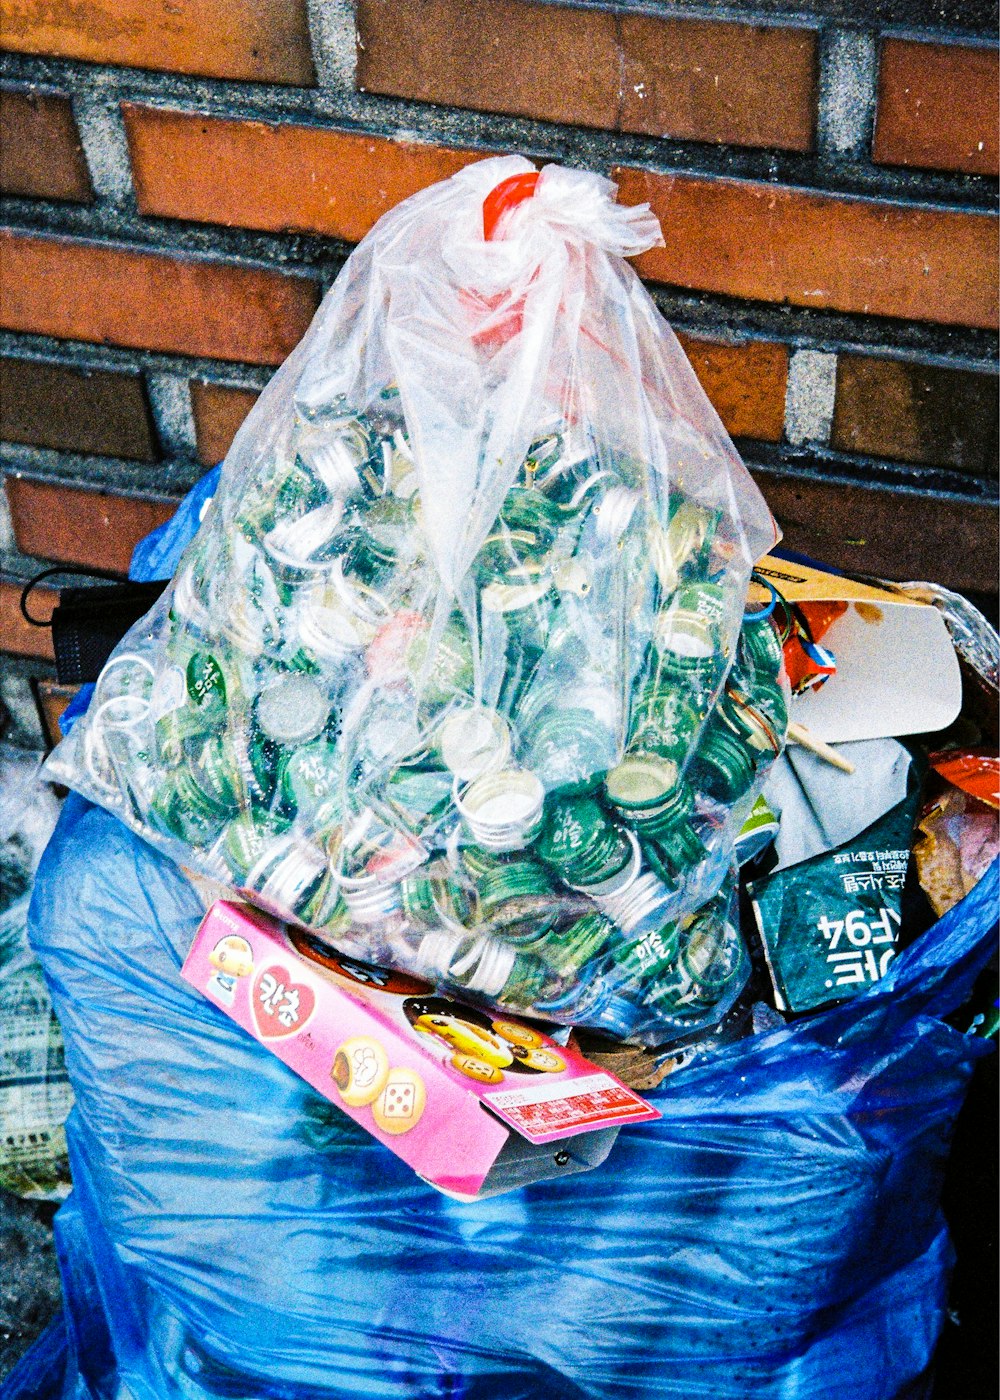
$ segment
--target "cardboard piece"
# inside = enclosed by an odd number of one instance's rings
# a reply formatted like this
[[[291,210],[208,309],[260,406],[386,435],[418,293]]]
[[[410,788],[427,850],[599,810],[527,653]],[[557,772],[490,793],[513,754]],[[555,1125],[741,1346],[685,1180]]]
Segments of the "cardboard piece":
[[[442,997],[427,982],[342,957],[319,939],[246,905],[220,899],[208,910],[182,969],[182,977],[440,1191],[468,1200],[597,1166],[605,1159],[622,1124],[654,1120],[661,1115],[619,1080],[525,1022]]]
[[[844,601],[850,605],[822,637],[822,645],[832,651],[837,661],[837,674],[819,688],[793,699],[791,719],[806,726],[816,738],[829,744],[930,732],[947,727],[960,713],[962,693],[958,659],[943,618],[937,609],[896,592],[827,573],[823,570],[768,555],[756,566],[759,573],[771,582],[790,603]]]

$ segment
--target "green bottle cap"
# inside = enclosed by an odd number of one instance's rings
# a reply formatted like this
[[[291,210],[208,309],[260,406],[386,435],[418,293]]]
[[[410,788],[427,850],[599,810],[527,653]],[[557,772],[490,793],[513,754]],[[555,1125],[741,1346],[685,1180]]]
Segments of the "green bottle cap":
[[[653,838],[660,840],[678,841],[682,849],[685,844],[684,832],[690,832],[690,823],[694,813],[694,794],[689,784],[680,778],[675,787],[656,808],[632,812],[631,819],[633,827],[643,840]],[[703,854],[701,845],[695,838],[694,850]]]
[[[199,788],[215,805],[224,810],[236,810],[244,801],[244,788],[235,752],[226,733],[217,733],[206,738],[192,758],[190,769],[191,775]]]
[[[683,613],[694,613],[705,619],[717,633],[725,620],[731,605],[730,591],[723,584],[702,579],[684,583],[677,589],[671,604]]]
[[[413,875],[405,878],[400,884],[400,896],[403,910],[409,920],[419,926],[430,929],[438,927],[440,922],[435,897],[435,881],[424,875]]]
[[[668,922],[612,949],[611,959],[620,977],[626,981],[641,984],[656,979],[673,966],[678,953],[679,933],[676,923]]]
[[[537,834],[541,823],[545,794],[543,786],[535,774],[521,769],[504,769],[479,776],[455,795],[455,805],[477,843],[489,850],[500,852],[518,850],[530,842]]]
[[[678,785],[678,769],[676,763],[668,759],[641,755],[626,755],[616,767],[607,773],[605,780],[605,791],[610,802],[631,820],[645,812],[654,813],[667,801]]]
[[[515,957],[508,976],[496,998],[504,1004],[530,1012],[539,998],[544,995],[552,985],[552,973],[550,968],[542,959],[518,952]]]
[[[603,952],[618,935],[615,926],[611,920],[599,912],[591,911],[578,918],[568,926],[556,931],[550,931],[542,944],[533,951],[562,977],[574,975]]]
[[[779,674],[783,659],[782,645],[776,629],[769,617],[758,621],[752,616],[746,617],[740,635],[740,647],[746,651],[753,668],[760,670],[774,678]]]
[[[749,791],[754,781],[756,768],[753,754],[745,739],[741,737],[716,714],[704,728],[692,764],[692,774],[695,782],[712,797],[730,806]]]
[[[186,703],[161,715],[154,724],[154,739],[156,751],[162,763],[169,767],[177,766],[183,761],[186,744],[190,741],[196,742],[210,733],[221,720],[206,713],[190,703]]]
[[[220,829],[227,814],[200,789],[189,772],[179,769],[165,776],[149,807],[148,820],[154,829],[196,847],[205,846]]]
[[[499,857],[477,847],[464,847],[462,853],[462,863],[475,888],[481,917],[513,923],[530,916],[536,917],[550,908],[556,888],[546,868],[529,857],[516,855]]]
[[[341,806],[342,765],[335,745],[323,739],[317,739],[281,757],[278,768],[278,782],[285,806],[311,825],[327,825],[339,819]]]
[[[694,704],[690,695],[679,688],[669,688],[650,680],[644,686],[633,703],[627,748],[631,754],[659,756],[680,764],[685,759],[704,717],[702,709]]]
[[[777,682],[756,682],[751,686],[743,686],[744,677],[737,675],[731,677],[718,711],[719,718],[741,737],[752,751],[755,762],[769,761],[780,752],[785,737],[788,715],[784,696]]]
[[[547,799],[543,829],[536,843],[537,854],[567,883],[578,888],[605,883],[617,876],[632,862],[632,846],[627,836],[595,799],[585,796],[559,796]]]
[[[187,692],[192,704],[206,711],[221,711],[225,708],[227,693],[226,683],[222,668],[216,658],[208,652],[199,651],[193,654],[188,662],[186,670],[186,682]]]
[[[707,1005],[714,1005],[721,997],[735,979],[747,972],[747,961],[744,946],[737,930],[710,905],[707,909],[699,912],[686,930],[681,942],[680,955],[682,963],[692,982],[696,998]]]
[[[430,929],[445,927],[450,928],[463,924],[470,918],[470,906],[467,892],[449,872],[441,870],[434,874],[417,872],[404,878],[400,883],[400,896],[403,910],[409,920],[419,927]]]
[[[221,853],[234,876],[241,882],[258,863],[265,853],[288,828],[288,822],[270,814],[243,811],[227,824],[223,837]]]
[[[551,706],[541,712],[533,722],[527,721],[527,765],[539,776],[548,788],[583,792],[595,789],[617,757],[614,731],[590,710],[577,706],[562,708]]]
[[[266,737],[280,744],[290,745],[306,743],[317,736],[327,723],[330,712],[329,702],[319,683],[309,677],[299,673],[292,673],[284,676],[261,693],[256,701],[256,718],[260,729]]]
[[[718,668],[718,640],[716,631],[711,621],[695,611],[673,607],[656,615],[653,622],[654,643],[659,653],[658,670],[676,677],[709,673]]]
[[[405,667],[418,693],[421,704],[435,708],[447,703],[457,696],[471,692],[474,674],[471,642],[464,621],[454,620],[447,624],[429,656],[430,632],[426,625],[412,632],[405,649]]]
[[[408,829],[418,835],[427,828],[432,827],[452,809],[452,780],[450,774],[437,771],[399,766],[391,772],[386,784],[385,795],[389,805]]]

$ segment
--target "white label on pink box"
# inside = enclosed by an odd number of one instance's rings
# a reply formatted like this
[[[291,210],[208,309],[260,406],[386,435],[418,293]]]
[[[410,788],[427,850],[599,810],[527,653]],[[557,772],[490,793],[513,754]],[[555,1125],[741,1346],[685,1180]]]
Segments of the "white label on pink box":
[[[407,975],[364,965],[339,955],[318,937],[244,905],[219,900],[204,918],[181,975],[286,1064],[433,1184],[458,1195],[473,1197],[482,1186],[512,1129],[534,1145],[660,1117],[628,1087],[525,1022],[464,1004]]]

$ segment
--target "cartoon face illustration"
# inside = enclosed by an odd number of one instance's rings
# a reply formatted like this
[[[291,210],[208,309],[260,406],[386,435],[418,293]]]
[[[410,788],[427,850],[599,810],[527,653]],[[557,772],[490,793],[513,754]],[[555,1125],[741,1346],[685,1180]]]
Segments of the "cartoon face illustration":
[[[207,984],[207,990],[219,1001],[228,1006],[233,1006],[238,978],[249,976],[253,971],[252,948],[246,939],[238,935],[227,935],[216,944],[209,956],[209,961],[216,970]]]
[[[503,1074],[501,1069],[476,1056],[456,1053],[449,1062],[454,1068],[467,1077],[482,1083],[496,1084],[502,1082]]]
[[[450,1014],[435,1013],[421,1016],[413,1024],[415,1031],[434,1037],[457,1053],[476,1057],[491,1065],[502,1068],[512,1063],[513,1057],[510,1047],[490,1030]]]
[[[543,1038],[536,1032],[528,1027],[515,1022],[500,1020],[494,1020],[491,1025],[494,1032],[510,1044],[527,1048],[534,1048],[543,1045]]]
[[[514,1047],[514,1053],[522,1066],[536,1071],[552,1073],[562,1073],[566,1068],[566,1061],[553,1050],[540,1046],[536,1048]]]
[[[220,972],[235,978],[249,976],[253,970],[252,947],[246,939],[238,935],[227,935],[216,944],[209,956],[210,963]]]

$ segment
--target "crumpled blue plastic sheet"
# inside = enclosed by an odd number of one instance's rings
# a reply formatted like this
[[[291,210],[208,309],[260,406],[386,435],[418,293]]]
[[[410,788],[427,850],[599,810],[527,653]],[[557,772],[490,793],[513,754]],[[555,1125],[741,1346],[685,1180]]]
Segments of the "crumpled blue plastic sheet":
[[[840,1008],[731,1046],[671,1077],[651,1097],[663,1120],[625,1129],[601,1169],[468,1205],[442,1197],[180,979],[179,970],[203,911],[184,875],[107,813],[71,795],[36,880],[29,930],[61,1019],[76,1105],[68,1125],[74,1191],[55,1219],[65,1298],[65,1400],[203,1400],[639,1400],[914,1400],[929,1393],[928,1367],[943,1319],[952,1254],[938,1200],[951,1132],[975,1059],[991,1047],[946,1025],[992,951],[999,868],[893,963],[884,981]],[[5,1400],[36,1395],[13,1378]]]

